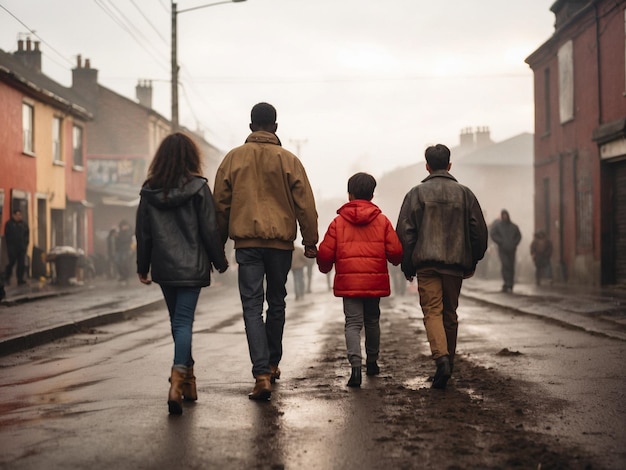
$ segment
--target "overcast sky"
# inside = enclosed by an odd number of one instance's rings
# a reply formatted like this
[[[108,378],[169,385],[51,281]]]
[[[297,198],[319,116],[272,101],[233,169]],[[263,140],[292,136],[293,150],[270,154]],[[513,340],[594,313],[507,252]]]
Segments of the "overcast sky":
[[[204,129],[206,139],[225,151],[242,143],[247,135],[250,107],[261,100],[274,104],[278,111],[278,134],[286,148],[299,153],[318,196],[345,195],[347,178],[356,171],[366,171],[377,177],[394,168],[422,161],[424,148],[433,142],[457,146],[462,127],[489,126],[493,140],[500,141],[523,132],[533,132],[533,103],[532,72],[523,60],[551,36],[555,17],[549,9],[555,0],[248,0],[243,3],[223,4],[178,14],[178,60],[181,67],[180,122],[187,127]],[[170,118],[170,45],[171,29],[170,0],[0,0],[0,49],[11,53],[17,49],[17,39],[27,37],[41,41],[44,74],[69,87],[77,55],[90,59],[92,67],[99,70],[99,83],[133,100],[138,79],[153,80],[154,109]],[[216,2],[199,0],[178,0],[178,11]]]

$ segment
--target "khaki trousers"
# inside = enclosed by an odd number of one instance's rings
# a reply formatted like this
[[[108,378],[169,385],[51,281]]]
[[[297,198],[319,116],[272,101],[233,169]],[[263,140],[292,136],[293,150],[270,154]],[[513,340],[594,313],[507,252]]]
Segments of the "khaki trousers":
[[[437,359],[442,356],[449,355],[452,360],[455,354],[456,348],[458,325],[457,308],[463,277],[438,273],[433,270],[419,272],[416,274],[418,285],[419,298],[424,317],[424,323],[433,359]]]

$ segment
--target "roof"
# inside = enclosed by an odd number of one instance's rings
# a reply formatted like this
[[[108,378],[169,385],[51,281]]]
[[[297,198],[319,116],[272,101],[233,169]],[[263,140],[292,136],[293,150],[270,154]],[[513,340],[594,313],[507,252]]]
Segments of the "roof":
[[[51,79],[45,75],[26,66],[11,54],[0,49],[0,80],[1,80],[16,88],[20,89],[25,93],[29,94],[38,99],[84,120],[89,120],[93,119],[93,115],[91,111],[81,105],[82,101],[78,95],[69,88],[65,87]]]
[[[508,139],[476,150],[455,161],[453,153],[452,160],[458,166],[533,166],[534,144],[533,134],[529,133],[523,133]]]

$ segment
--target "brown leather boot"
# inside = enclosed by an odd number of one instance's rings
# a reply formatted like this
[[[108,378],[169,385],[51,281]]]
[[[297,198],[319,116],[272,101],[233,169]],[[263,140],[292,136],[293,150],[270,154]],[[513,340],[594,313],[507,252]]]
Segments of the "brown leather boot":
[[[269,400],[271,396],[272,387],[270,378],[271,374],[259,374],[256,378],[255,386],[252,392],[248,395],[250,399],[257,400]]]
[[[196,382],[196,378],[193,370],[193,366],[187,368],[187,372],[182,386],[182,393],[184,401],[196,401],[198,398],[197,393]]]
[[[170,414],[182,414],[182,391],[183,383],[185,379],[187,371],[187,368],[183,366],[174,366],[171,371],[170,386],[168,397],[168,406]]]
[[[280,379],[281,372],[279,367],[277,366],[279,365],[270,365],[270,382],[273,384],[276,380]]]

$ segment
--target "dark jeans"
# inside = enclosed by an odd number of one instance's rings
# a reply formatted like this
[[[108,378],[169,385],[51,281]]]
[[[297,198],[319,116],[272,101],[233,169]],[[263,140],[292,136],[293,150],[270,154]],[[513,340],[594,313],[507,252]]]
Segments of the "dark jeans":
[[[515,272],[515,266],[516,250],[506,250],[500,249],[498,251],[501,263],[501,273],[503,280],[503,288],[512,289],[514,284]]]
[[[14,267],[17,263],[16,274],[18,283],[23,283],[24,279],[26,250],[9,250],[8,253],[9,262],[8,263],[5,270],[5,276],[6,282],[8,285]]]
[[[239,288],[243,311],[243,315],[251,362],[253,376],[270,373],[269,364],[278,365],[282,357],[282,340],[285,321],[285,311],[286,283],[291,264],[293,251],[289,250],[281,250],[269,248],[238,248],[236,252],[236,260],[238,264],[238,276]],[[263,308],[265,299],[268,305],[265,322],[263,318]]]
[[[195,315],[195,311],[201,288],[195,287],[161,286],[162,291],[168,308],[171,326],[171,331],[174,342],[174,356],[173,365],[182,365],[188,367],[194,365],[194,360],[192,356],[192,332]]]

